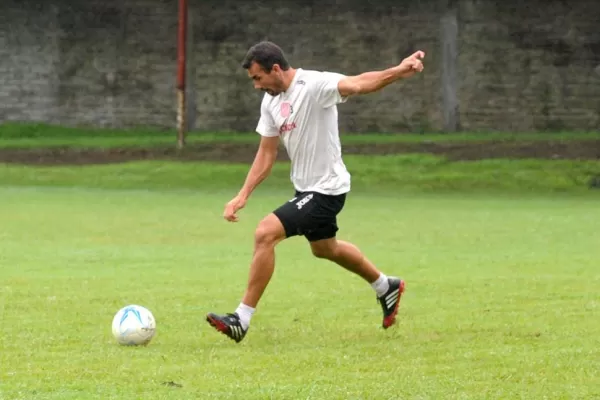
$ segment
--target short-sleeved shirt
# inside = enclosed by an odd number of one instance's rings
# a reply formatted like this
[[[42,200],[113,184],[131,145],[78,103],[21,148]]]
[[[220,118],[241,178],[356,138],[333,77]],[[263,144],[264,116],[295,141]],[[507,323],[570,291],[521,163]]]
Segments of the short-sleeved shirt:
[[[328,195],[338,195],[350,191],[350,175],[342,159],[338,125],[337,104],[345,102],[347,98],[341,96],[338,89],[338,82],[345,76],[337,73],[306,70],[298,68],[288,90],[275,96],[265,93],[261,106],[261,116],[256,130],[260,135],[269,137],[280,136],[291,161],[290,179],[298,192],[308,192],[312,191]]]

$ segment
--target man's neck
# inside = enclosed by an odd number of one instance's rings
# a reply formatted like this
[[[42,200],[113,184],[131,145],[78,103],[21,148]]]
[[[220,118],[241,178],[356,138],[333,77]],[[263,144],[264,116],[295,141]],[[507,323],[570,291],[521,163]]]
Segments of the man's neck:
[[[286,71],[284,71],[284,92],[288,90],[292,83],[296,74],[297,70],[293,68],[290,68]]]

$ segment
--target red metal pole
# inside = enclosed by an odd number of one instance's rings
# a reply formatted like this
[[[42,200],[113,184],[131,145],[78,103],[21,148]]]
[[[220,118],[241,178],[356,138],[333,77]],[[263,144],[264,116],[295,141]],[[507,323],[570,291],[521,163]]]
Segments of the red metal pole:
[[[185,145],[186,121],[186,117],[185,113],[186,105],[185,92],[186,86],[186,82],[185,78],[186,74],[186,53],[187,31],[187,21],[188,5],[187,0],[179,0],[178,33],[178,55],[177,60],[178,64],[177,75],[178,116],[178,147],[181,148]]]

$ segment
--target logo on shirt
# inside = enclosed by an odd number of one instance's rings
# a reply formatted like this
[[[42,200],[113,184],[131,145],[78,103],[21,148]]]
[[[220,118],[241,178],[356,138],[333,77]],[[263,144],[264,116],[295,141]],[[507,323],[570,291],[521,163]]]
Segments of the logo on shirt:
[[[293,112],[293,108],[290,102],[282,102],[280,106],[280,113],[283,118],[288,118]]]
[[[281,134],[292,131],[292,130],[296,128],[297,126],[295,122],[291,122],[291,123],[284,124],[280,127],[279,132]]]

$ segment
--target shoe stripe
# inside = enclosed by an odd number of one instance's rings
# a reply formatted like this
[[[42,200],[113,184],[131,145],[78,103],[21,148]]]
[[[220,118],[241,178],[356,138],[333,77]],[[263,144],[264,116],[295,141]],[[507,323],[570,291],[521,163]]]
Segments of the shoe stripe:
[[[393,300],[393,299],[398,297],[400,293],[399,291],[395,291],[397,292],[393,293],[386,297],[386,301],[388,301]]]
[[[392,292],[387,295],[386,296],[386,301],[390,301],[388,300],[395,295],[397,295],[399,292],[399,288],[396,289]]]
[[[398,293],[395,297],[391,298],[386,301],[386,305],[389,309],[392,305],[396,304],[395,303],[398,299],[399,298],[399,294]]]
[[[238,338],[240,336],[239,327],[234,325],[233,324],[230,328],[232,335],[234,338]]]
[[[399,289],[397,289],[395,290],[387,295],[386,294],[385,301],[388,304],[392,303],[399,297],[400,293]]]

